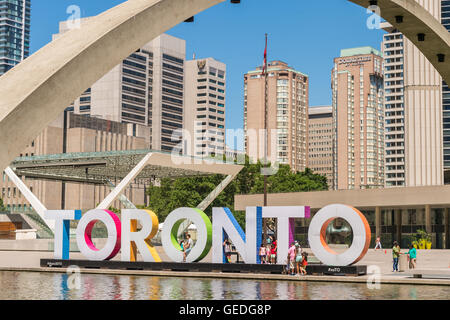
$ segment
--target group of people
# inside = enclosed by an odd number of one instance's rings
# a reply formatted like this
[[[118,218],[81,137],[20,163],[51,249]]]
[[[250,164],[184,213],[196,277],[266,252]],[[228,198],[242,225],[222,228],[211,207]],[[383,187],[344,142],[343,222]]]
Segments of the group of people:
[[[275,239],[271,236],[270,235],[266,241],[266,244],[262,244],[259,250],[259,255],[261,264],[276,264],[277,250],[277,240]]]
[[[180,244],[181,250],[183,253],[183,262],[186,262],[186,258],[190,252],[193,246],[193,241],[191,238],[190,234],[187,234],[186,236],[186,240],[181,241]]]
[[[394,241],[392,252],[393,256],[393,272],[399,272],[399,268],[398,267],[400,255],[402,254],[401,251],[400,247],[397,241]],[[409,269],[415,269],[416,267],[417,255],[417,249],[411,244],[408,252],[407,252],[403,254],[407,254],[408,259]]]
[[[291,245],[288,250],[288,255],[286,261],[286,272],[291,275],[307,275],[306,268],[308,264],[308,256],[307,252],[304,252],[299,243],[296,241],[291,243]],[[277,240],[270,236],[269,236],[265,244],[262,244],[259,250],[260,264],[277,264]],[[191,238],[190,234],[186,234],[186,240],[180,241],[180,246],[183,253],[183,262],[185,262],[193,246],[193,241]],[[393,272],[399,272],[399,258],[402,253],[399,245],[397,241],[394,241],[392,250],[393,260]],[[411,244],[408,252],[404,253],[408,255],[409,269],[415,269],[417,260],[417,249]],[[232,246],[230,240],[226,238],[223,244],[226,262],[231,263],[231,258]],[[382,248],[380,237],[377,237],[376,241],[375,250],[381,250]]]
[[[291,245],[288,251],[287,261],[288,261],[286,268],[287,273],[291,275],[307,275],[306,268],[308,263],[307,261],[308,253],[303,251],[299,243],[296,241],[291,244]]]
[[[392,250],[393,260],[393,272],[399,272],[399,260],[401,253],[402,255],[401,250],[398,242],[394,241]],[[409,269],[414,269],[416,268],[417,258],[417,249],[411,244],[410,243],[409,251],[403,254],[406,254],[408,258]],[[376,240],[375,250],[382,250],[381,240],[380,237],[377,237]]]
[[[288,255],[286,261],[286,273],[293,275],[307,275],[306,268],[308,263],[307,260],[308,254],[303,251],[299,243],[296,241],[291,244],[288,250]],[[277,241],[270,235],[266,244],[262,244],[259,250],[259,255],[261,264],[277,264]]]

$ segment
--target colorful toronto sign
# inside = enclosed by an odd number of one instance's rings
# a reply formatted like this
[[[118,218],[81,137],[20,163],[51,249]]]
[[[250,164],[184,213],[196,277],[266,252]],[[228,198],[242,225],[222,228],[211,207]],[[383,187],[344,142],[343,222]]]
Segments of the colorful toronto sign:
[[[244,232],[229,208],[213,208],[212,221],[202,210],[191,208],[179,208],[171,212],[165,220],[161,233],[162,247],[169,258],[175,262],[183,262],[183,253],[178,240],[178,231],[181,223],[185,220],[193,221],[197,228],[197,241],[186,258],[186,262],[199,262],[212,250],[212,263],[225,263],[223,244],[226,237],[232,242],[245,263],[250,264],[260,263],[258,252],[262,242],[262,218],[277,218],[277,264],[285,264],[289,246],[294,240],[294,219],[310,218],[310,207],[295,206],[291,207],[248,207],[246,211],[246,224]],[[46,218],[55,220],[54,259],[69,260],[70,220],[79,220],[76,232],[76,239],[80,252],[89,260],[100,261],[113,259],[120,251],[122,261],[130,262],[137,261],[137,254],[140,253],[144,262],[158,262],[162,261],[151,241],[158,231],[158,219],[155,213],[149,210],[125,209],[121,211],[121,220],[110,210],[94,209],[82,215],[80,210],[46,211]],[[369,225],[363,214],[353,207],[339,204],[334,204],[323,208],[316,213],[310,223],[308,234],[309,245],[313,253],[323,264],[333,266],[344,266],[351,265],[361,260],[366,253],[370,244],[371,234]],[[342,218],[350,224],[353,232],[353,241],[349,249],[340,254],[333,251],[326,242],[326,231],[329,224],[337,218]],[[105,245],[101,249],[95,246],[92,237],[92,231],[96,221],[101,221],[106,227],[108,235]],[[138,222],[141,227],[138,231]]]

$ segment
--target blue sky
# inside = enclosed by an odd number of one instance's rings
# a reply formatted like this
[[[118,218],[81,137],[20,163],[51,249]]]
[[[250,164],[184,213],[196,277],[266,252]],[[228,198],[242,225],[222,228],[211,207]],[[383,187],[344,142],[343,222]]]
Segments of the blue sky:
[[[334,58],[340,55],[340,49],[363,46],[373,46],[379,50],[383,31],[369,29],[366,24],[369,16],[364,9],[346,0],[325,0],[321,1],[301,0],[243,0],[238,6],[227,2],[218,5],[196,16],[195,23],[184,23],[168,31],[168,34],[185,39],[187,46],[187,58],[191,59],[195,52],[197,58],[212,57],[227,64],[228,77],[227,88],[227,106],[226,127],[236,129],[243,127],[243,75],[262,63],[263,57],[265,32],[269,34],[268,60],[282,60],[298,70],[310,76],[310,105],[329,105],[331,101],[330,75]],[[120,3],[125,0],[32,0],[31,53],[37,51],[51,40],[51,35],[58,32],[58,21],[68,20],[69,15],[65,12],[70,5],[79,5],[82,17],[95,15]]]

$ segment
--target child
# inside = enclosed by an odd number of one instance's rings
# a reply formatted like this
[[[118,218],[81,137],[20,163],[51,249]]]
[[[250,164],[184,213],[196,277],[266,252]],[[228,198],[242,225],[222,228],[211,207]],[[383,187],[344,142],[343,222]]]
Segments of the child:
[[[260,261],[261,265],[262,264],[266,263],[265,258],[266,260],[266,247],[262,244],[259,251]]]
[[[300,271],[302,275],[306,275],[307,274],[306,269],[307,264],[308,266],[307,257],[308,255],[305,251],[302,255],[302,260],[301,264]]]
[[[225,255],[227,263],[231,263],[231,244],[228,239],[226,239],[223,244],[224,250]]]
[[[181,251],[184,252],[184,241],[181,241],[180,243]]]
[[[276,246],[274,245],[271,246],[271,252],[270,250],[271,256],[271,262],[272,264],[276,264]]]
[[[271,245],[269,244],[267,244],[266,249],[266,263],[269,264],[271,263]]]

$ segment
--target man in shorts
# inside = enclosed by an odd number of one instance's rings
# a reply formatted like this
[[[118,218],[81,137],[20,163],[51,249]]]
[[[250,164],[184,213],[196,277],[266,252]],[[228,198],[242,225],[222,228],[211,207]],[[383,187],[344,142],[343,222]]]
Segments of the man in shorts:
[[[190,234],[187,234],[187,241],[185,241],[184,249],[183,254],[183,262],[186,262],[186,258],[187,256],[190,252],[192,248],[193,244],[193,240],[191,238]]]
[[[288,250],[289,271],[289,273],[292,275],[294,275],[295,263],[296,250],[295,243],[293,242]]]

